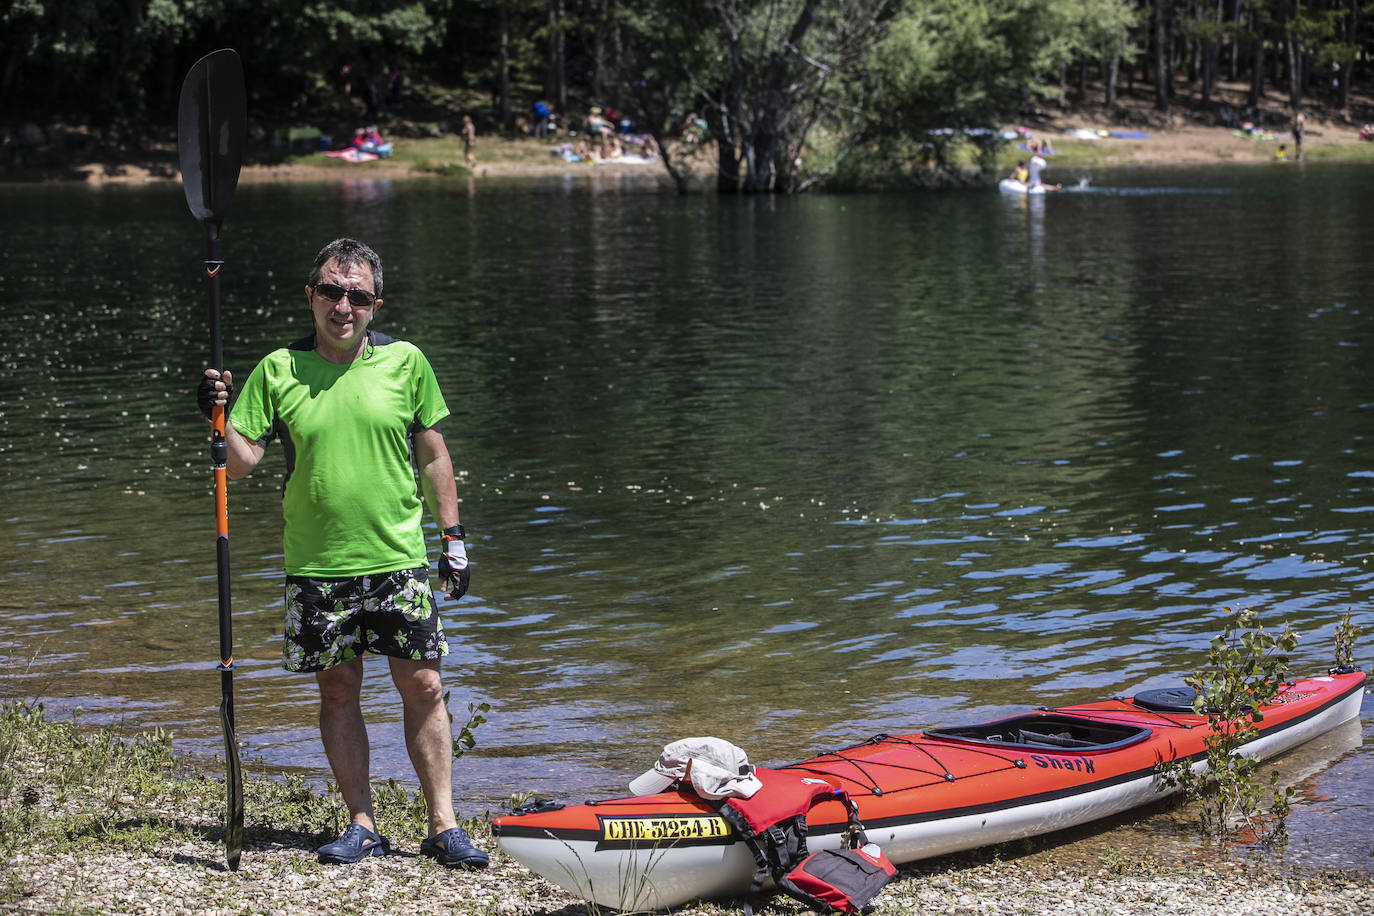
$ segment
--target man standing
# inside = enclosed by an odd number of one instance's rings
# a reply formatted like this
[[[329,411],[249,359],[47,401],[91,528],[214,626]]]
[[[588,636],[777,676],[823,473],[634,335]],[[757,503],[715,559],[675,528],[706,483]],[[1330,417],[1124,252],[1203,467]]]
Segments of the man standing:
[[[391,676],[402,701],[405,741],[427,805],[429,834],[419,851],[449,867],[484,868],[489,860],[457,824],[452,798],[452,739],[440,673],[440,658],[449,651],[430,586],[422,523],[425,503],[442,533],[438,575],[451,600],[463,597],[470,578],[450,456],[437,424],[449,414],[431,367],[418,348],[368,329],[382,305],[383,271],[379,256],[362,242],[340,238],[319,251],[305,288],[314,334],[267,355],[249,376],[226,424],[227,475],[235,480],[256,468],[272,438],[281,438],[287,465],[283,498],[286,605],[284,664],[287,670],[314,673],[320,690],[320,737],[351,820],[341,837],[317,850],[321,862],[348,863],[389,852],[389,842],[377,833],[370,786],[370,748],[360,702],[364,651],[388,656]],[[198,402],[207,416],[213,404],[228,405],[233,390],[231,373],[206,369],[198,389]]]

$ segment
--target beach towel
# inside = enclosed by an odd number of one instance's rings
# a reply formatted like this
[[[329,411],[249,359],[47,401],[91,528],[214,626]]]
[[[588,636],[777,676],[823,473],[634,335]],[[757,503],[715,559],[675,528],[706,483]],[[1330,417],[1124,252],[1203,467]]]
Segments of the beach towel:
[[[355,163],[368,162],[376,160],[380,157],[375,153],[367,152],[354,148],[350,148],[342,150],[325,151],[325,155],[331,157],[336,158]]]

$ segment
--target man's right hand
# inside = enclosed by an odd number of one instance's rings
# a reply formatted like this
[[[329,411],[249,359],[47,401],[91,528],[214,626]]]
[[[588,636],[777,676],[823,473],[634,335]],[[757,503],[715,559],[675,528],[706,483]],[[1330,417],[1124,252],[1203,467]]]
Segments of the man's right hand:
[[[206,368],[196,390],[197,404],[208,421],[211,417],[213,407],[217,405],[227,409],[233,392],[231,373],[227,370],[222,373],[212,368]]]

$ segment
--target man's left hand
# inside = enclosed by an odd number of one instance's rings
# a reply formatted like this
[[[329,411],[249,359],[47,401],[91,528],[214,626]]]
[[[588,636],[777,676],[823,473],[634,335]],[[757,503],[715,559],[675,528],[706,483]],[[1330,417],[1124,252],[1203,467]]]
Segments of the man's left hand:
[[[441,551],[438,562],[439,579],[442,587],[449,590],[445,597],[455,601],[465,595],[469,587],[470,571],[464,540],[465,533],[460,525],[444,530],[441,536]]]

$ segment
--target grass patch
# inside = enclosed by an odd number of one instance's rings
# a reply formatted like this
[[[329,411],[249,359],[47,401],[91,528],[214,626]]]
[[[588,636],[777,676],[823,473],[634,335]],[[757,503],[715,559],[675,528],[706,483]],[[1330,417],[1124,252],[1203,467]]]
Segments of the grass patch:
[[[385,161],[408,168],[411,172],[465,178],[475,173],[465,165],[464,147],[460,137],[453,135],[396,138],[392,154]],[[485,164],[544,166],[558,164],[551,151],[561,141],[556,138],[537,140],[530,138],[507,139],[495,136],[479,138],[474,150],[478,171]],[[367,166],[328,156],[319,151],[304,151],[291,153],[279,153],[275,156],[262,159],[259,164],[283,164],[327,168],[362,177],[367,177]]]
[[[84,733],[77,724],[47,721],[41,705],[15,704],[0,707],[0,855],[8,857],[23,847],[38,847],[55,854],[110,847],[148,853],[198,837],[222,842],[226,792],[223,779],[193,772],[187,762],[174,754],[170,735],[158,729],[131,740],[121,739],[112,727]],[[244,847],[297,846],[311,854],[319,844],[337,836],[348,822],[347,810],[333,785],[324,793],[313,792],[298,775],[276,779],[244,777],[247,818]],[[380,831],[396,842],[414,847],[427,836],[428,828],[423,797],[391,779],[373,786]],[[468,833],[489,834],[487,819],[478,817],[462,822]],[[0,883],[0,903],[5,900],[5,886]]]

